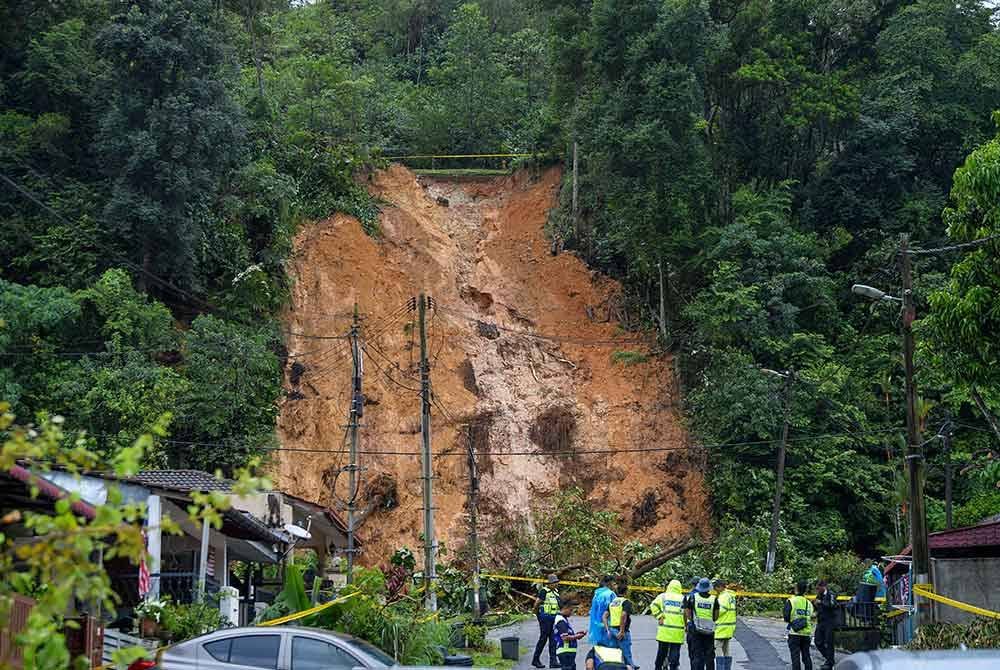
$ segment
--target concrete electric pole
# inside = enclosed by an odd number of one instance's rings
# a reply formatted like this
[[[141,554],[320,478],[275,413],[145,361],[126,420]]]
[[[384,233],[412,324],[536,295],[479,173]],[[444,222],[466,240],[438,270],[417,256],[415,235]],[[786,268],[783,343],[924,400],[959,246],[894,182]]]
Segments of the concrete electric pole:
[[[433,488],[433,469],[431,445],[430,407],[431,403],[426,321],[426,310],[429,300],[422,292],[418,299],[418,320],[420,347],[421,415],[421,439],[424,525],[424,569],[425,607],[431,611],[437,611],[436,592],[436,558],[437,546],[434,527]]]
[[[351,406],[349,419],[350,443],[348,473],[347,528],[347,583],[352,583],[356,549],[355,544],[355,519],[357,491],[357,459],[359,419],[362,415],[364,402],[362,390],[363,362],[362,349],[359,343],[359,316],[357,303],[354,305],[354,318],[350,334],[353,367],[352,378]]]

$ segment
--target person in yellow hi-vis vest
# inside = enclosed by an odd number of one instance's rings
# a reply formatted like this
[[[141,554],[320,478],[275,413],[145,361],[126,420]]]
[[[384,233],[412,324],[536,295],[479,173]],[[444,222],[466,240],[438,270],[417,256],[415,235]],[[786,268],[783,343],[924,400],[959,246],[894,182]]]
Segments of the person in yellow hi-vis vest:
[[[716,670],[731,670],[732,660],[730,653],[730,644],[735,632],[737,615],[736,608],[736,597],[734,592],[728,589],[726,581],[722,579],[717,579],[712,583],[717,595],[719,611],[715,626]]]
[[[679,580],[674,579],[670,582],[665,591],[654,598],[650,606],[650,612],[657,621],[657,653],[653,670],[663,670],[666,664],[666,670],[678,670],[680,663],[680,650],[685,638],[685,625],[683,611],[684,594]]]
[[[560,668],[556,652],[556,644],[553,637],[554,622],[561,609],[559,594],[555,587],[560,583],[557,575],[549,574],[546,586],[538,588],[535,605],[540,634],[533,654],[532,666],[536,668],[544,668],[545,666],[539,658],[547,644],[549,655],[549,668]]]
[[[807,586],[806,581],[800,581],[796,586],[795,595],[786,601],[784,606],[783,617],[788,624],[788,645],[791,652],[791,658],[792,670],[813,670],[810,648],[812,631],[813,603],[805,597]]]
[[[632,615],[632,604],[627,597],[629,585],[627,576],[619,575],[615,581],[617,594],[611,602],[605,615],[606,626],[609,631],[609,646],[621,649],[626,663],[633,670],[639,670],[632,657],[631,645],[632,641],[630,630]]]
[[[688,641],[693,647],[692,661],[691,666],[693,670],[715,670],[714,641],[715,623],[718,618],[719,609],[717,597],[711,593],[711,581],[707,578],[701,578],[698,583],[694,595],[685,602],[685,618],[688,629],[692,634]]]

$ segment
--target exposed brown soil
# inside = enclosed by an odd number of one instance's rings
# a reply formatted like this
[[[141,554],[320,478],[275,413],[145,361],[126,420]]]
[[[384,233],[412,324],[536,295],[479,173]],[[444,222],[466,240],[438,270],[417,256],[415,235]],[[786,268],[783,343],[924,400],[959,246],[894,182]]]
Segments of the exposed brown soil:
[[[357,221],[342,214],[304,227],[296,239],[291,271],[295,281],[287,323],[293,332],[333,335],[346,332],[355,300],[363,313],[370,346],[365,363],[365,409],[360,450],[404,455],[363,454],[359,502],[370,507],[359,535],[366,546],[360,562],[374,564],[400,545],[417,549],[421,527],[420,445],[416,339],[408,313],[380,330],[381,318],[424,290],[439,308],[428,313],[434,396],[433,423],[436,523],[439,539],[452,549],[464,543],[467,474],[465,422],[479,418],[473,439],[480,452],[482,522],[485,530],[527,514],[531,504],[562,488],[579,484],[593,501],[622,515],[622,537],[637,537],[648,543],[689,535],[694,527],[705,527],[708,517],[701,466],[687,451],[612,453],[587,452],[662,446],[683,449],[689,440],[682,422],[672,361],[661,355],[628,367],[611,360],[616,349],[648,353],[649,346],[607,317],[621,300],[619,284],[589,269],[571,252],[552,256],[542,227],[554,202],[561,174],[557,169],[490,180],[457,182],[418,177],[401,166],[372,175],[370,191],[386,203],[381,216],[382,238],[375,240],[365,234]],[[350,394],[350,355],[345,342],[289,336],[287,382],[291,394],[282,407],[278,430],[284,448],[341,450]],[[282,451],[273,468],[278,485],[292,493],[334,505],[347,496],[346,475],[331,477],[347,460],[340,454]]]

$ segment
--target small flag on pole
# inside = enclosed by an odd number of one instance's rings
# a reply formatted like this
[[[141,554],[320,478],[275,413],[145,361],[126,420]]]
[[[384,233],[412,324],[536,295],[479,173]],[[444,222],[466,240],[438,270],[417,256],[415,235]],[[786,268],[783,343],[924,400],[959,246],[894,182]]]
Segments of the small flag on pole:
[[[139,564],[138,585],[138,590],[140,597],[144,597],[151,590],[151,580],[147,562],[147,539],[145,531],[143,531],[143,539],[144,545]]]

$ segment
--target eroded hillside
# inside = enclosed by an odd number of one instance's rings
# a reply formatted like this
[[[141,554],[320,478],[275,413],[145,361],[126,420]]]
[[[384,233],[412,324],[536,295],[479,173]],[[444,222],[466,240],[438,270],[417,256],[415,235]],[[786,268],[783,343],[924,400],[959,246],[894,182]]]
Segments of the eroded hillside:
[[[419,403],[413,314],[393,312],[423,289],[438,307],[428,313],[434,396],[433,424],[436,519],[439,538],[451,548],[464,543],[467,476],[465,423],[476,420],[474,436],[482,479],[480,512],[487,530],[526,514],[532,502],[570,485],[581,485],[592,499],[621,513],[623,533],[651,542],[683,536],[708,519],[701,467],[688,455],[671,360],[665,357],[633,358],[631,366],[613,359],[614,351],[648,352],[648,344],[622,330],[613,318],[621,289],[616,282],[591,271],[572,253],[552,255],[543,228],[548,210],[554,205],[560,177],[558,169],[491,180],[455,182],[417,176],[397,165],[371,178],[370,191],[383,201],[380,239],[366,236],[357,220],[341,215],[304,227],[294,243],[292,305],[286,319],[292,332],[333,335],[346,332],[355,300],[366,317],[365,411],[360,446],[362,452],[360,504],[371,509],[359,533],[366,546],[361,562],[374,563],[400,545],[418,548],[421,517],[419,442]],[[350,360],[344,341],[289,337],[288,391],[278,426],[283,447],[310,451],[282,451],[274,469],[279,486],[293,493],[332,504],[346,495],[345,477],[334,477],[347,458],[320,452],[341,450],[349,402]],[[674,447],[675,451],[592,453],[659,446]]]

